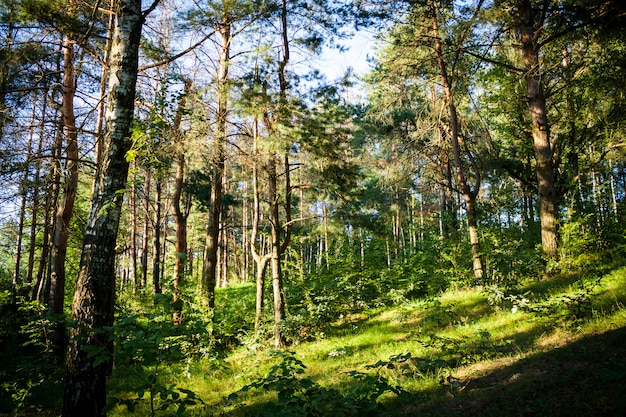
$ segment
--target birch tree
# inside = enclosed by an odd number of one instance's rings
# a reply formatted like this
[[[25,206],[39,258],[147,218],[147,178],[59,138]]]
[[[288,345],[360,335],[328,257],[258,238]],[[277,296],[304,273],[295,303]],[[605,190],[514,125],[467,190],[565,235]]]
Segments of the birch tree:
[[[145,16],[141,11],[141,0],[118,0],[113,8],[116,19],[111,48],[110,69],[103,156],[94,187],[91,209],[85,233],[78,277],[72,307],[72,319],[76,325],[70,330],[66,361],[66,383],[62,415],[66,417],[75,416],[100,416],[106,403],[106,379],[111,367],[111,342],[105,329],[113,324],[113,309],[115,294],[115,251],[123,197],[129,168],[127,153],[131,146],[129,131],[133,117],[138,65],[138,55],[141,31]],[[153,3],[147,13],[159,4]]]

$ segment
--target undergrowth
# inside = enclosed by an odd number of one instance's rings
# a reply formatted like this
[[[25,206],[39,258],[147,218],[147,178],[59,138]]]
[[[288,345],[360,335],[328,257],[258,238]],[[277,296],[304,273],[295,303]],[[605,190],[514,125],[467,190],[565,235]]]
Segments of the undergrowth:
[[[609,397],[625,394],[619,387],[626,386],[626,348],[620,341],[626,326],[626,267],[575,270],[542,279],[518,280],[517,285],[454,286],[437,294],[415,297],[405,294],[397,301],[374,302],[356,309],[356,304],[342,305],[336,313],[319,308],[313,317],[325,321],[314,331],[298,330],[303,337],[294,337],[288,351],[275,351],[263,337],[236,323],[250,312],[254,286],[222,290],[218,296],[235,303],[229,308],[237,314],[222,312],[212,320],[201,314],[193,315],[192,300],[185,300],[186,322],[181,326],[171,325],[172,299],[164,295],[155,298],[151,312],[140,312],[131,304],[119,304],[119,318],[110,335],[116,340],[115,369],[110,381],[109,416],[311,416],[456,415],[462,408],[468,416],[537,415],[619,415],[626,410],[626,401],[611,401]],[[14,416],[40,411],[54,416],[54,409],[41,400],[41,393],[51,387],[60,392],[60,375],[42,374],[34,361],[33,367],[21,366],[12,370],[2,369],[3,383],[3,406]],[[34,357],[51,358],[45,334],[51,320],[35,305],[25,305],[13,313],[20,321],[15,334],[5,333],[2,338],[21,344]],[[575,393],[562,387],[575,386]],[[584,411],[591,406],[597,414]]]

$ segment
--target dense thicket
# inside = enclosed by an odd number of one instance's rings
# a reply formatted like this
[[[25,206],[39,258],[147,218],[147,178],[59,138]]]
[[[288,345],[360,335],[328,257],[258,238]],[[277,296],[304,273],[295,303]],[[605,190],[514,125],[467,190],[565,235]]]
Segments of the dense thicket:
[[[0,237],[0,279],[3,315],[1,341],[8,346],[22,343],[19,327],[35,312],[44,335],[37,341],[59,361],[68,344],[64,333],[70,333],[69,381],[77,384],[78,361],[99,369],[97,378],[106,378],[113,352],[127,342],[108,333],[113,323],[113,299],[117,299],[117,320],[125,325],[152,311],[152,295],[164,306],[177,332],[187,335],[194,351],[220,352],[237,343],[271,339],[277,347],[315,336],[341,315],[372,306],[431,295],[454,285],[514,285],[518,280],[624,256],[626,37],[626,14],[620,2],[503,0],[466,2],[440,1],[373,2],[241,0],[221,0],[202,3],[165,0],[145,5],[134,31],[142,29],[137,69],[115,49],[130,29],[124,25],[125,1],[0,1]],[[369,70],[359,81],[350,73],[338,80],[327,80],[319,55],[330,47],[340,48],[356,27],[374,34],[377,46]],[[214,289],[242,283],[256,286],[256,300],[239,299],[239,310],[218,302]],[[116,83],[128,69],[135,91],[117,106]],[[104,408],[104,381],[99,381],[97,407]]]

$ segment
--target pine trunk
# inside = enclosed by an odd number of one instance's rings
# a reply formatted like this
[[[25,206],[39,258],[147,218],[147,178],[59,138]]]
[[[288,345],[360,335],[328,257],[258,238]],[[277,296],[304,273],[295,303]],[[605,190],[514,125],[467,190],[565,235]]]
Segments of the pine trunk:
[[[216,83],[218,98],[216,120],[216,128],[214,142],[214,157],[211,184],[211,196],[209,220],[207,230],[205,256],[203,264],[202,282],[208,306],[212,310],[215,306],[214,293],[217,282],[219,240],[223,190],[223,178],[225,163],[225,148],[228,109],[228,88],[227,83],[229,70],[230,56],[231,28],[230,16],[225,13],[218,29],[221,41],[218,74]]]
[[[65,169],[66,175],[62,199],[57,208],[52,239],[50,266],[51,283],[50,281],[49,312],[58,315],[63,314],[66,276],[65,271],[65,262],[69,237],[69,227],[74,208],[78,184],[78,133],[75,122],[74,108],[75,82],[74,59],[74,42],[67,36],[64,41],[64,66],[62,104],[63,131],[66,144],[66,160]]]
[[[461,149],[458,136],[459,124],[457,112],[445,62],[443,55],[442,47],[439,35],[439,29],[437,21],[437,10],[434,1],[430,0],[429,5],[430,5],[435,52],[436,52],[445,96],[448,107],[449,113],[450,134],[452,143],[453,156],[456,178],[466,205],[466,211],[472,256],[473,260],[473,270],[475,279],[482,279],[483,275],[483,263],[481,257],[479,236],[477,230],[477,223],[475,207],[476,192],[472,191],[464,174],[461,157]],[[477,177],[477,182],[476,189],[478,189],[479,180]]]
[[[556,202],[555,181],[553,166],[553,155],[550,140],[550,126],[548,120],[545,95],[542,87],[539,57],[539,48],[534,27],[532,7],[529,0],[518,0],[517,4],[519,16],[519,28],[522,52],[526,71],[527,95],[527,104],[532,118],[532,132],[536,163],[536,173],[538,185],[539,212],[541,227],[542,248],[545,255],[551,258],[557,258]]]

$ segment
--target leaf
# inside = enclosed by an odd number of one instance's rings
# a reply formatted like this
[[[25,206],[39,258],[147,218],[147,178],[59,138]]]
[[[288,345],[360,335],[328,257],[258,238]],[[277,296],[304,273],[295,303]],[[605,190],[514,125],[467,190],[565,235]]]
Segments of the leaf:
[[[120,404],[120,399],[115,397],[111,397],[107,399],[107,402],[105,406],[102,411],[102,414],[106,414],[112,410],[118,405]]]

